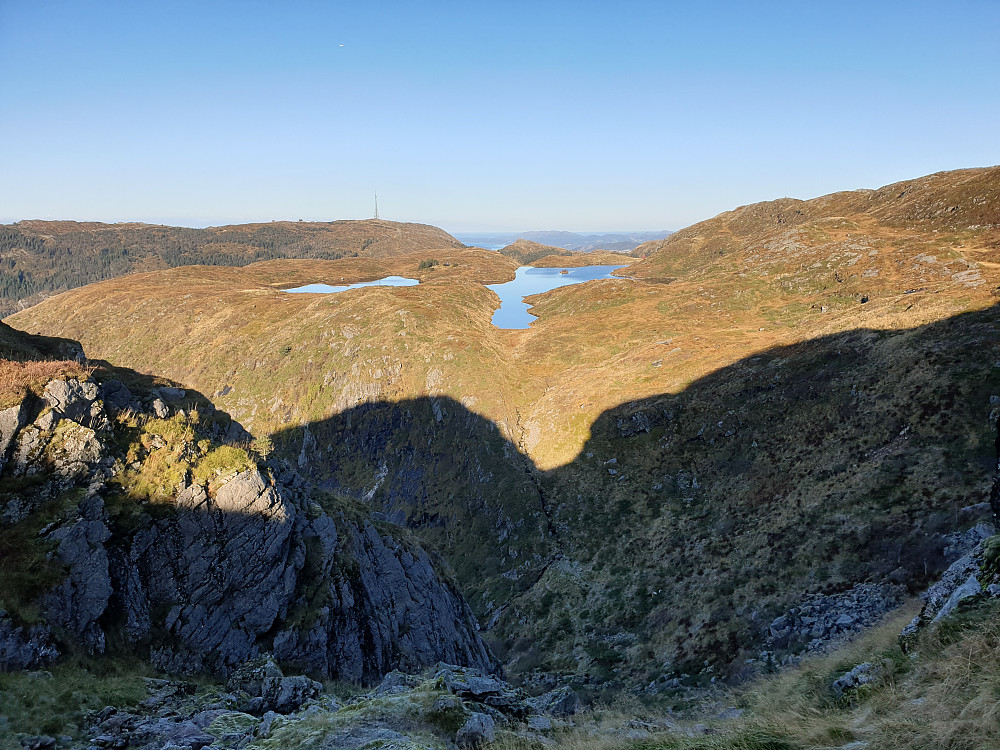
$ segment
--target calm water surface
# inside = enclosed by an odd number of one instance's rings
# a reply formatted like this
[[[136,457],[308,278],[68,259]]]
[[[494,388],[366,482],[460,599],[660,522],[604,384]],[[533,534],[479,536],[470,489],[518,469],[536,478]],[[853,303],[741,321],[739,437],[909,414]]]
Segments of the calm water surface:
[[[382,279],[339,286],[333,286],[325,284],[311,284],[295,288],[283,290],[292,293],[335,293],[344,291],[350,289],[374,286],[393,286],[397,287],[406,286],[414,286],[419,284],[419,280],[396,276],[389,276]]]
[[[613,278],[610,272],[626,266],[622,265],[597,265],[575,268],[538,268],[526,266],[517,269],[516,278],[512,281],[501,284],[486,285],[501,297],[501,305],[493,315],[492,322],[497,328],[514,329],[526,329],[537,317],[528,312],[530,305],[524,302],[524,297],[546,292],[556,288],[598,279]]]

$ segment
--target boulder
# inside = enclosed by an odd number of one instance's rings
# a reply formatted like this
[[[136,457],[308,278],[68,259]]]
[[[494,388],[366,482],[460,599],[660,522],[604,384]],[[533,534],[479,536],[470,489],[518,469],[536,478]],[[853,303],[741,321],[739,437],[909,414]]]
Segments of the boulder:
[[[43,392],[43,400],[52,410],[57,412],[64,418],[79,422],[96,416],[101,412],[100,405],[96,404],[99,394],[99,388],[95,382],[87,381],[82,382],[76,378],[65,380],[54,380],[49,382]]]
[[[136,412],[142,412],[141,405],[128,388],[118,380],[110,379],[100,382],[100,397],[107,408],[114,412],[120,412],[129,409]]]
[[[527,704],[538,713],[547,714],[558,717],[567,717],[575,714],[579,710],[580,700],[576,693],[567,685],[534,698],[528,699]]]
[[[858,665],[834,681],[831,685],[831,690],[837,698],[841,698],[848,692],[857,690],[861,686],[875,682],[881,675],[883,671],[882,666],[866,662]]]
[[[28,423],[28,406],[26,400],[16,405],[0,411],[0,470],[2,470],[10,449],[18,432]]]
[[[493,675],[487,676],[474,669],[457,667],[453,665],[439,664],[434,678],[439,681],[451,692],[467,700],[478,703],[513,717],[524,719],[530,712],[527,695],[521,690],[512,687],[507,683]]]
[[[59,656],[59,652],[53,642],[50,629],[45,625],[26,626],[18,625],[4,610],[0,610],[0,672],[35,669],[46,665]]]
[[[455,743],[461,748],[475,748],[493,742],[495,738],[495,723],[492,717],[483,713],[473,712],[456,734]]]
[[[298,710],[305,702],[318,696],[322,690],[321,684],[303,676],[285,677],[272,656],[268,655],[247,663],[236,670],[230,678],[227,686],[230,691],[247,693],[252,699],[258,698],[262,700],[252,702],[253,713],[261,714],[270,711],[280,714],[287,714]]]

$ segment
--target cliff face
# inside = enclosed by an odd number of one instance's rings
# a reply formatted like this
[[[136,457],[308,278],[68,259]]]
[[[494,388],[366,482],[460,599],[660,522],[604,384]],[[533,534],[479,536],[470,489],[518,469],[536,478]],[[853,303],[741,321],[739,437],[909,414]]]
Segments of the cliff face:
[[[266,651],[317,675],[368,683],[393,669],[415,670],[440,661],[494,670],[497,665],[477,633],[478,626],[461,594],[424,549],[395,537],[348,501],[311,495],[295,472],[276,462],[260,466],[246,450],[225,440],[240,429],[199,413],[180,390],[160,389],[145,406],[121,384],[55,380],[47,385],[41,400],[29,395],[19,404],[0,413],[0,537],[9,553],[0,594],[0,669],[26,668],[53,658],[59,650],[82,648],[93,653],[136,650],[162,669],[179,672],[210,671],[223,674]]]

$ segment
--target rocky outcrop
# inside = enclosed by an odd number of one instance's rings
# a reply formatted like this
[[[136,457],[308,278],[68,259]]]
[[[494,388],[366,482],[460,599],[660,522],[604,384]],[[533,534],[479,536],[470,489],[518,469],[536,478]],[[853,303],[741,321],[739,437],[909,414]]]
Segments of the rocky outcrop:
[[[1000,584],[996,581],[998,569],[997,564],[1000,553],[1000,536],[992,536],[978,544],[972,551],[955,562],[946,570],[942,577],[922,594],[924,604],[920,612],[901,632],[899,639],[904,652],[911,650],[918,634],[926,627],[940,623],[962,605],[983,596],[994,598],[1000,596]]]
[[[768,627],[766,643],[770,648],[783,650],[796,645],[803,645],[810,651],[824,650],[829,643],[859,632],[879,621],[885,614],[899,605],[904,600],[905,592],[902,586],[890,584],[861,583],[842,593],[828,595],[816,594],[805,597],[800,604],[773,620]]]
[[[47,664],[59,656],[59,652],[54,643],[50,629],[45,626],[25,626],[16,624],[4,610],[0,610],[0,672],[38,668]]]
[[[370,748],[380,746],[409,750],[448,750],[483,747],[497,740],[498,731],[534,746],[552,742],[546,735],[570,728],[570,723],[553,713],[539,713],[512,686],[481,673],[444,664],[418,675],[390,674],[376,690],[341,702],[322,691],[322,686],[303,676],[285,676],[270,657],[264,657],[237,669],[223,691],[182,682],[147,679],[148,698],[132,709],[107,707],[90,715],[89,746],[105,748],[132,747],[159,750],[216,746],[221,748],[272,747]],[[508,710],[497,710],[487,699],[502,693],[523,698]],[[442,677],[445,673],[466,684],[489,684],[492,688],[484,693],[462,691]],[[608,732],[595,725],[587,728],[591,738]],[[282,694],[294,696],[285,702]]]
[[[340,520],[339,525],[324,517],[311,522],[305,533],[313,549],[322,578],[331,582],[319,601],[297,603],[313,619],[308,627],[281,630],[274,638],[274,654],[284,661],[303,665],[311,671],[355,681],[369,681],[392,670],[413,671],[440,660],[496,671],[500,669],[475,632],[477,625],[471,610],[454,585],[442,579],[431,558],[421,549],[403,545],[386,533],[380,531],[370,522]],[[354,563],[347,567],[337,566],[338,552]]]
[[[0,410],[0,472],[2,470],[15,436],[26,424],[29,410],[27,402],[23,401],[15,406]]]
[[[861,687],[875,683],[880,679],[885,667],[870,662],[866,662],[856,666],[835,680],[831,685],[831,690],[835,697],[839,699],[857,691]]]
[[[155,665],[169,672],[209,671],[225,675],[265,652],[320,676],[369,683],[396,668],[414,672],[442,660],[496,672],[498,665],[478,634],[478,625],[462,595],[433,557],[367,518],[361,507],[346,501],[320,506],[290,467],[276,463],[231,471],[219,466],[207,481],[195,479],[190,468],[173,474],[181,480],[172,497],[151,502],[129,492],[145,462],[168,467],[207,449],[203,434],[171,443],[157,434],[146,435],[124,455],[111,412],[159,409],[175,422],[161,429],[174,435],[195,434],[196,423],[187,421],[180,404],[184,391],[161,388],[143,407],[122,383],[97,384],[69,380],[49,383],[40,412],[31,420],[26,403],[4,421],[4,440],[14,448],[4,471],[20,489],[0,493],[0,540],[6,527],[38,537],[48,550],[49,566],[60,565],[65,577],[38,597],[47,622],[65,638],[93,653],[105,652],[113,635],[146,653]],[[16,613],[0,627],[0,665],[17,668],[43,661],[48,630],[28,631],[16,624]],[[315,689],[313,684],[292,685],[281,679],[255,696],[271,707],[302,701]],[[57,518],[38,530],[26,526],[38,521],[37,509]],[[200,440],[199,448],[182,441]]]

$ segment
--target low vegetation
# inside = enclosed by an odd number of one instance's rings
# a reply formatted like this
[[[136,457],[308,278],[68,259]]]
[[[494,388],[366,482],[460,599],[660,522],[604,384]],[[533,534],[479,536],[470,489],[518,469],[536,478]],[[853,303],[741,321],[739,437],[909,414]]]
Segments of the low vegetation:
[[[60,291],[136,272],[190,265],[239,266],[279,258],[335,259],[349,257],[382,257],[429,248],[442,247],[459,248],[462,244],[440,229],[423,225],[373,220],[322,222],[277,222],[196,229],[131,223],[125,224],[32,221],[0,226],[0,318]]]
[[[85,740],[90,714],[110,705],[127,709],[136,705],[148,696],[145,678],[156,676],[152,669],[138,661],[123,659],[74,657],[65,660],[45,671],[0,673],[0,747],[20,747],[19,735],[69,736],[76,740]]]
[[[112,281],[53,298],[9,319],[26,330],[79,339],[92,356],[172,378],[205,392],[325,487],[361,500],[412,529],[449,560],[498,653],[526,684],[551,672],[613,690],[677,677],[690,687],[749,677],[745,664],[767,644],[767,624],[808,597],[845,596],[860,583],[886,585],[898,599],[926,586],[945,566],[946,535],[983,519],[963,510],[985,501],[995,463],[998,328],[1000,168],[935,175],[880,190],[747,206],[670,236],[623,272],[630,276],[563,288],[530,300],[539,319],[527,330],[502,331],[489,324],[497,299],[483,284],[510,280],[519,260],[481,250],[436,250],[382,260],[273,261],[244,268],[182,268]],[[350,281],[406,273],[435,258],[440,264],[419,271],[420,287],[363,289],[334,295],[286,295],[279,289],[316,281]],[[779,647],[786,653],[805,653],[809,646],[798,637]]]

